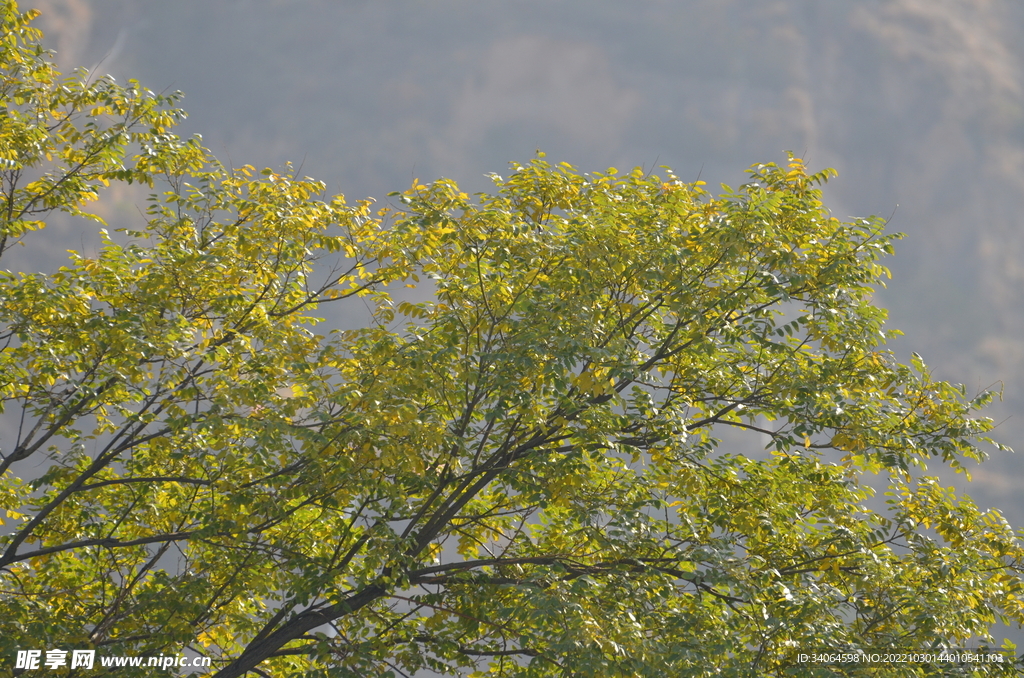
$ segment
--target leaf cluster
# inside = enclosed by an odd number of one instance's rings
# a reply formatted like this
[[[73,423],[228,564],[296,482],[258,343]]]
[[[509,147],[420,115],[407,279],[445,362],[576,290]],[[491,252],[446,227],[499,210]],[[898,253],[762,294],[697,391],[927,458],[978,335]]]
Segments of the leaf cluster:
[[[894,240],[877,218],[840,222],[823,206],[819,187],[832,172],[808,173],[801,159],[752,166],[747,183],[716,197],[665,172],[585,173],[538,158],[494,179],[495,191],[470,198],[449,180],[414,184],[382,209],[323,196],[323,185],[285,170],[225,169],[198,141],[173,135],[177,100],[81,73],[62,79],[49,62],[26,15],[10,1],[3,5],[0,254],[41,228],[54,210],[78,214],[112,182],[143,183],[154,191],[139,227],[104,235],[101,251],[49,273],[0,273],[0,402],[18,433],[0,451],[0,656],[40,643],[121,654],[194,653],[212,656],[217,675],[399,676],[423,670],[471,676],[629,676],[792,675],[798,652],[809,648],[945,648],[988,636],[994,622],[1024,623],[1021,542],[997,511],[984,512],[925,473],[929,462],[959,469],[983,459],[992,423],[976,413],[992,397],[932,379],[919,357],[905,367],[886,348],[885,311],[870,303]],[[339,302],[373,310],[367,327],[319,335],[316,312]],[[422,288],[430,299],[413,303],[394,292],[402,285]],[[721,443],[726,429],[754,443],[742,448]],[[886,509],[870,501],[878,484],[888,485]],[[890,675],[928,675],[920,665]]]

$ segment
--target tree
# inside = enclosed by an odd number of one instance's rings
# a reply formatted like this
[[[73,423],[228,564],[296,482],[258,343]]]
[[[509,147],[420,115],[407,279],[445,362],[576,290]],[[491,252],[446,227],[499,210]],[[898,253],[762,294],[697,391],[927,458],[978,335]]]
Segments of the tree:
[[[714,198],[700,186],[637,171],[588,174],[537,157],[473,201],[448,180],[414,185],[383,209],[322,197],[323,185],[285,172],[224,169],[197,140],[175,137],[176,99],[80,73],[62,79],[39,46],[32,17],[3,3],[2,254],[37,233],[57,210],[79,216],[111,183],[146,184],[155,190],[139,226],[107,234],[96,257],[77,253],[56,273],[0,273],[0,392],[8,429],[0,461],[0,656],[28,648],[97,649],[102,656],[195,653],[212,657],[214,675],[410,675],[421,669],[502,676],[818,675],[796,659],[801,649],[939,649],[988,635],[994,621],[1024,622],[1021,543],[997,511],[984,511],[924,473],[926,461],[954,467],[982,459],[991,421],[972,415],[992,397],[932,379],[919,357],[905,367],[885,347],[884,311],[869,302],[893,238],[876,218],[842,223],[825,210],[818,187],[831,172],[808,174],[801,160],[752,167],[748,184]],[[366,327],[320,335],[314,314],[345,301],[373,309]],[[752,439],[762,455],[719,448],[725,429]],[[873,482],[889,486],[885,508],[869,506]],[[429,301],[401,301],[401,286],[421,286]],[[925,675],[925,665],[902,665],[886,675]]]

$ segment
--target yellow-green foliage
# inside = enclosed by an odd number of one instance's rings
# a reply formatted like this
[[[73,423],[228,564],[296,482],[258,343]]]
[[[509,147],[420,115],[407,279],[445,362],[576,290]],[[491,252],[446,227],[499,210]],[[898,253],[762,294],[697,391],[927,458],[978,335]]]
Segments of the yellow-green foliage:
[[[383,676],[427,668],[476,676],[701,676],[814,675],[795,655],[813,649],[937,649],[985,636],[995,620],[1022,622],[1021,543],[997,512],[984,512],[925,474],[926,462],[952,466],[981,460],[990,420],[973,416],[989,396],[968,400],[962,388],[932,380],[920,359],[904,367],[885,348],[884,311],[870,304],[892,241],[878,219],[839,222],[824,209],[818,187],[829,173],[809,174],[799,159],[752,167],[748,183],[717,197],[666,172],[585,173],[538,158],[494,180],[494,193],[471,199],[449,181],[413,185],[382,210],[322,197],[323,185],[287,172],[224,169],[197,140],[175,137],[176,97],[53,70],[26,15],[8,0],[2,7],[0,142],[0,254],[38,233],[54,210],[78,215],[113,182],[152,185],[154,194],[134,229],[108,234],[94,258],[77,253],[55,273],[0,274],[0,394],[9,431],[0,460],[0,665],[8,667],[18,649],[97,649],[109,655],[193,652],[212,656],[215,675]],[[374,320],[362,329],[316,335],[327,303],[372,309]],[[768,451],[746,456],[716,445],[728,426]],[[890,487],[888,510],[871,510],[865,474]],[[391,299],[392,290],[427,280],[418,303]],[[927,675],[927,666],[901,664],[884,675]]]

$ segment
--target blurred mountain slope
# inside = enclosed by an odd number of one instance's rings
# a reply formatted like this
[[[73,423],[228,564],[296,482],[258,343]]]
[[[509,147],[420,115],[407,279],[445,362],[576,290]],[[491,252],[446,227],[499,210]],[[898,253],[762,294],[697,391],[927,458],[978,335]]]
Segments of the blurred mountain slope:
[[[742,168],[754,162],[783,159],[784,148],[805,156],[812,167],[835,166],[840,174],[826,192],[837,216],[892,214],[892,229],[909,234],[890,263],[895,279],[878,297],[906,336],[895,348],[921,352],[940,377],[966,383],[973,390],[1002,380],[1007,398],[993,409],[994,417],[1011,417],[997,431],[1002,441],[1024,449],[1024,294],[1024,52],[1024,5],[1016,0],[864,0],[851,4],[816,0],[655,0],[635,5],[599,0],[528,0],[503,4],[450,0],[420,3],[321,0],[139,1],[38,0],[48,38],[65,67],[88,63],[121,79],[134,76],[152,89],[183,89],[191,117],[185,131],[198,132],[226,163],[279,166],[288,159],[348,197],[381,196],[418,178],[454,177],[471,190],[486,190],[485,172],[504,172],[507,161],[528,159],[536,148],[586,169],[670,164],[682,178],[739,183]],[[1016,524],[1024,524],[1024,454],[993,459],[971,490],[980,503],[1001,505]],[[107,216],[135,218],[126,194]]]

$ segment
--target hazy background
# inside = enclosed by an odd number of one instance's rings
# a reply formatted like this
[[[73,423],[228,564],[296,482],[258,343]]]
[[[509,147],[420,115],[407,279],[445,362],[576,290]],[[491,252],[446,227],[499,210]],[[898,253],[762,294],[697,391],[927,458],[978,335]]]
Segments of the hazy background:
[[[893,347],[904,357],[915,349],[941,378],[965,383],[972,392],[1001,381],[1006,395],[989,413],[1001,421],[995,437],[1022,450],[1018,455],[999,454],[977,471],[970,492],[982,506],[999,506],[1017,526],[1024,526],[1024,329],[1024,178],[1024,1],[1008,0],[650,0],[629,3],[600,0],[429,1],[313,0],[23,0],[45,11],[40,24],[63,67],[90,66],[123,80],[132,76],[154,91],[182,89],[190,116],[182,132],[197,133],[226,164],[280,167],[287,160],[352,200],[403,189],[414,179],[454,178],[470,192],[487,189],[486,172],[506,173],[509,160],[527,161],[537,149],[587,170],[671,165],[682,179],[739,184],[752,163],[785,160],[785,149],[805,157],[813,170],[832,165],[840,174],[825,191],[834,216],[892,215],[891,229],[909,234],[889,261],[894,280],[877,298],[906,336]],[[132,193],[103,208],[115,220],[139,218]],[[63,256],[70,226],[55,227],[51,255],[36,254],[38,262]]]

